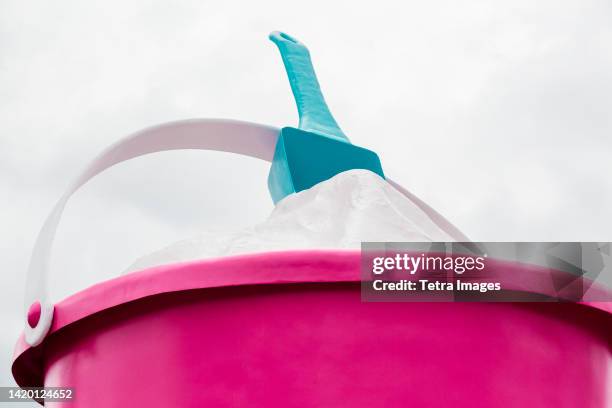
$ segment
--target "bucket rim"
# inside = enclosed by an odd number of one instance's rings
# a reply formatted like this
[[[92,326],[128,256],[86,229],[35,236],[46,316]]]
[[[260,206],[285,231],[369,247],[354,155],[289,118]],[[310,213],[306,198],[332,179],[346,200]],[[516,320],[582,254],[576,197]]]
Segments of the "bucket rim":
[[[55,305],[53,321],[47,337],[40,345],[33,347],[26,343],[23,331],[15,345],[12,367],[13,377],[20,387],[44,386],[44,360],[43,350],[48,338],[56,335],[64,328],[90,316],[138,300],[158,295],[197,289],[207,289],[238,286],[313,283],[344,283],[361,281],[361,251],[356,249],[321,249],[266,252],[196,260],[155,266],[97,283],[66,298]],[[578,304],[603,313],[609,320],[612,328],[612,302],[576,302]],[[538,266],[513,262],[517,269],[523,270],[525,275],[540,278],[551,269]]]

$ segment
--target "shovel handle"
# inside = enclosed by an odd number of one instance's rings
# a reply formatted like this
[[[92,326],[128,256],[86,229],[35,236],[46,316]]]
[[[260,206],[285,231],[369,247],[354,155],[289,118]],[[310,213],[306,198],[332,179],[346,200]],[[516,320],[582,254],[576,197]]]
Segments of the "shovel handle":
[[[342,131],[333,117],[322,94],[307,47],[294,38],[283,32],[275,31],[269,35],[270,40],[276,44],[280,52],[288,77],[299,115],[299,129],[319,134],[345,142],[350,141]]]

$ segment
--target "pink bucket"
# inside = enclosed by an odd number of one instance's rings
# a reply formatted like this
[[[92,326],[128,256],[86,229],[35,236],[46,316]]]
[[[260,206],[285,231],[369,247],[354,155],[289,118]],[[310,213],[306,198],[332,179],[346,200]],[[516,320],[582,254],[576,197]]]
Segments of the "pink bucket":
[[[245,407],[335,407],[342,406],[385,407],[408,406],[445,407],[610,407],[612,363],[610,304],[534,303],[363,303],[360,298],[360,255],[358,251],[295,251],[231,257],[156,267],[92,286],[57,304],[50,332],[41,345],[31,348],[21,339],[16,348],[12,374],[21,386],[74,387],[74,400],[67,402],[46,402],[49,407]]]
[[[53,208],[36,241],[28,271],[25,305],[29,308],[23,334],[16,347],[12,369],[19,386],[73,387],[75,399],[45,404],[52,407],[279,407],[563,407],[599,408],[611,406],[612,350],[612,308],[609,303],[374,303],[360,300],[361,255],[359,251],[291,251],[230,257],[159,266],[94,285],[56,304],[48,291],[51,250],[57,227],[69,197],[90,179],[113,165],[147,154],[175,149],[197,149],[230,152],[272,162],[269,185],[274,201],[350,169],[367,169],[382,177],[406,199],[419,222],[438,235],[424,235],[434,241],[469,241],[457,228],[382,172],[378,156],[372,151],[352,146],[327,109],[305,45],[284,33],[272,33],[271,38],[280,48],[300,114],[300,128],[274,128],[240,121],[196,119],[163,124],[133,134],[109,147],[79,175]],[[538,276],[536,268],[515,263],[504,269],[505,276]],[[307,181],[294,183],[298,174]]]

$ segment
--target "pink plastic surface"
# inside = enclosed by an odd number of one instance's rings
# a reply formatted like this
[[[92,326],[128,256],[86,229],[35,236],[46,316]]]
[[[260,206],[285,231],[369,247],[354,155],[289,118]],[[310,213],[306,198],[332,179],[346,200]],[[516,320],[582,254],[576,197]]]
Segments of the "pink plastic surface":
[[[359,287],[359,252],[312,251],[254,255],[159,267],[96,285],[57,304],[51,333],[39,347],[31,348],[19,341],[12,370],[19,385],[74,386],[76,400],[67,404],[47,402],[47,406],[88,407],[140,406],[153,407],[249,406],[318,407],[358,406],[369,407],[423,406],[435,407],[607,407],[611,404],[609,392],[612,371],[611,320],[609,304],[509,303],[361,303]],[[526,267],[515,265],[517,275]]]
[[[38,324],[41,314],[41,306],[40,302],[35,301],[37,302],[32,303],[29,309],[28,308],[27,318],[27,322],[29,326],[33,328],[34,327]]]

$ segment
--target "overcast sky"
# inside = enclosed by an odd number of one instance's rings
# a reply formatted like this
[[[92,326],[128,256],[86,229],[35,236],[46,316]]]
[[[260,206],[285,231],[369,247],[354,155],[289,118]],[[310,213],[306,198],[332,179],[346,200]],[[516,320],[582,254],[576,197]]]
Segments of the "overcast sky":
[[[612,240],[612,48],[612,4],[608,1],[393,1],[357,2],[307,1],[299,7],[290,2],[180,1],[31,2],[0,0],[0,225],[3,235],[0,245],[0,384],[10,384],[9,365],[13,345],[22,323],[20,318],[25,271],[35,236],[56,199],[93,156],[120,137],[144,127],[171,120],[198,117],[236,118],[278,126],[297,125],[297,115],[278,52],[266,35],[273,30],[285,30],[309,46],[327,102],[351,141],[379,152],[386,173],[441,212],[473,240]],[[53,289],[58,297],[118,274],[139,256],[208,228],[240,227],[263,221],[273,206],[266,189],[267,164],[225,153],[167,152],[116,166],[75,195],[61,224],[53,261]]]

